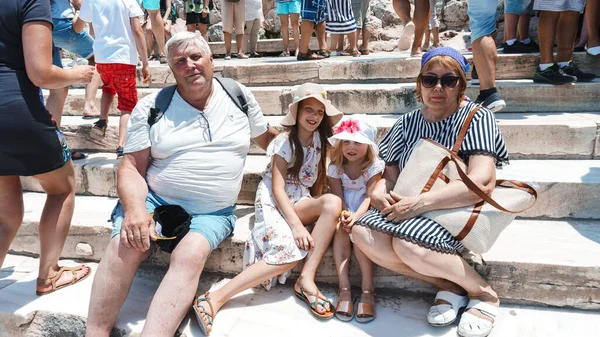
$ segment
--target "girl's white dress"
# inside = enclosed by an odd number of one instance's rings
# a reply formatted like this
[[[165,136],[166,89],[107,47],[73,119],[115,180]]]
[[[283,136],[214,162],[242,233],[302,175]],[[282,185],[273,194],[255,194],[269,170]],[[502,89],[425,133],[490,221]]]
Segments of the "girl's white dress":
[[[342,183],[344,201],[349,211],[356,212],[365,198],[366,198],[367,186],[369,179],[378,174],[382,173],[385,167],[384,161],[380,159],[375,159],[374,163],[360,176],[357,179],[353,180],[347,176],[342,167],[338,167],[332,163],[329,166],[327,175],[332,178],[340,179]]]
[[[244,254],[244,268],[264,259],[267,264],[277,265],[294,262],[302,259],[307,255],[307,251],[299,249],[295,243],[291,229],[283,216],[278,209],[272,193],[272,160],[275,153],[288,162],[288,169],[293,165],[292,150],[287,133],[282,133],[273,140],[267,150],[269,163],[261,175],[262,179],[258,186],[255,201],[255,222],[250,237],[246,243]],[[314,132],[312,144],[303,148],[304,158],[299,177],[299,182],[294,182],[290,176],[286,177],[285,191],[292,205],[305,198],[311,198],[309,189],[315,182],[317,178],[318,166],[321,156],[321,144],[318,132]],[[268,291],[278,280],[282,285],[290,274],[289,272],[263,282],[262,284]]]

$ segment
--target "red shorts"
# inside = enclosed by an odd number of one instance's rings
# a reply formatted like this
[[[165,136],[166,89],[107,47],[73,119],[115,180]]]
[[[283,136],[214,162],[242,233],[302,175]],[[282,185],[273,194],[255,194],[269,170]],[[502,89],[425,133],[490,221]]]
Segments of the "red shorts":
[[[118,104],[117,108],[122,111],[127,111],[131,112],[134,108],[138,100],[137,93],[136,70],[136,66],[127,64],[121,64],[117,63],[113,64],[104,64],[96,63],[96,68],[99,73],[104,84],[102,88],[103,93],[106,93],[112,95],[118,94]]]

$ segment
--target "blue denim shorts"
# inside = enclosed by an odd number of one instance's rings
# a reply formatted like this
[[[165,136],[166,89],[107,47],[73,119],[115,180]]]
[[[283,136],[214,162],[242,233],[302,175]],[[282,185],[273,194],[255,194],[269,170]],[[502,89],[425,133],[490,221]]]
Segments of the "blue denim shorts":
[[[505,9],[505,13],[516,14],[516,15],[533,14],[533,0],[506,0],[505,5],[506,5]]]
[[[87,60],[89,58],[93,55],[93,46],[94,40],[85,30],[77,34],[73,29],[72,20],[68,19],[53,19],[53,23],[54,27],[52,32],[52,36],[54,45],[53,58],[53,64],[62,68],[62,66],[59,49],[63,49],[76,54]]]
[[[493,34],[496,30],[496,24],[497,0],[468,0],[468,10],[469,22],[471,33],[471,41],[473,42],[482,37]]]
[[[214,212],[206,214],[193,214],[189,232],[198,233],[205,237],[208,241],[213,251],[221,242],[232,234],[236,220],[234,213],[235,205],[227,208]],[[113,231],[110,238],[120,235],[122,222],[124,218],[124,214],[122,206],[119,201],[113,210],[111,217],[113,225]],[[146,208],[149,213],[153,213],[155,208],[160,205],[166,205],[167,203],[150,190],[146,200]]]
[[[297,0],[291,0],[293,1],[283,2],[276,2],[276,15],[300,14],[301,9],[300,6],[300,2]]]

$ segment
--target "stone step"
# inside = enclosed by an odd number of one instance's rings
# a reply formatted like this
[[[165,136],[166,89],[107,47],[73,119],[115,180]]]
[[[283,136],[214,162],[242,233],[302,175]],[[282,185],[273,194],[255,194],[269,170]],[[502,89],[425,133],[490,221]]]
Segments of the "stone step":
[[[282,37],[277,39],[259,39],[257,43],[257,53],[272,55],[276,56],[280,54],[283,50],[283,41]],[[225,46],[225,42],[209,42],[210,49],[213,55],[224,56],[226,52]],[[312,50],[318,50],[319,48],[317,39],[314,36],[310,41],[309,48]],[[294,38],[290,37],[289,42],[289,50],[293,52],[296,47],[296,42]],[[231,51],[235,53],[237,52],[237,45],[235,39],[232,39]],[[248,50],[244,50],[244,52],[248,53]],[[329,45],[329,36],[327,39]]]
[[[500,236],[492,249],[483,256],[486,264],[478,266],[478,271],[487,278],[504,302],[570,307],[585,309],[600,309],[600,261],[596,258],[600,252],[600,220],[532,220],[518,218]],[[96,197],[78,196],[70,233],[62,254],[62,258],[83,258],[97,262],[102,256],[109,240],[110,224],[105,222],[115,203],[115,199]],[[206,270],[229,274],[237,274],[242,270],[244,242],[248,239],[254,219],[253,207],[239,207],[236,213],[238,217],[233,237],[226,239],[211,255],[206,265]],[[10,249],[16,253],[39,254],[37,229],[45,195],[36,193],[26,193],[24,197],[26,210],[23,223]],[[434,292],[429,285],[400,276],[377,266],[374,271],[376,287],[419,292]],[[331,248],[326,254],[319,268],[317,280],[322,282],[337,283]],[[144,264],[152,266],[167,266],[169,254],[157,252]],[[360,285],[360,272],[354,261],[349,269],[353,285]],[[300,267],[295,268],[296,274]]]
[[[357,58],[349,57],[334,57],[318,61],[296,61],[295,57],[283,58],[265,57],[261,58],[240,60],[236,59],[229,60],[215,59],[215,76],[229,77],[237,80],[242,83],[254,86],[275,85],[295,85],[307,82],[326,83],[392,83],[405,82],[414,83],[420,69],[421,57],[412,57],[406,52],[380,52]],[[496,69],[496,80],[532,79],[539,60],[539,55],[525,54],[515,54],[511,55],[499,54]],[[168,66],[152,63],[152,80],[150,84],[143,84],[141,80],[141,71],[138,71],[138,86],[162,87],[176,82]],[[573,59],[583,71],[593,72],[600,76],[600,60],[583,53],[574,53]],[[472,55],[464,50],[465,57],[472,60]]]
[[[497,172],[497,179],[511,179],[529,182],[535,181],[539,186],[538,201],[534,207],[519,215],[528,218],[573,218],[600,219],[600,160],[513,160],[511,164]],[[113,154],[100,153],[91,155],[88,159],[75,161],[75,167],[76,193],[80,195],[111,196],[117,196],[116,179],[119,162]],[[245,170],[242,187],[238,197],[238,205],[253,205],[257,186],[260,180],[260,173],[266,168],[267,160],[265,156],[248,156],[245,165]],[[37,192],[42,191],[38,182],[30,177],[22,177],[21,182],[24,190]]]
[[[595,147],[600,138],[598,128],[600,121],[600,113],[504,113],[496,115],[512,158],[530,158],[590,159],[600,157],[600,147]],[[62,128],[71,149],[75,150],[109,152],[114,152],[118,143],[118,117],[110,117],[106,138],[99,138],[91,135],[90,131],[93,121],[83,119],[78,116],[64,116],[62,120]],[[378,128],[377,143],[381,140],[399,116],[399,114],[370,115],[373,124]],[[266,116],[270,124],[278,127],[283,116]],[[254,144],[250,150],[250,154],[260,154],[265,152]]]
[[[398,290],[377,288],[376,306],[377,320],[369,324],[360,324],[355,321],[347,322],[333,319],[325,323],[309,314],[305,304],[293,295],[293,279],[268,292],[256,287],[237,294],[220,310],[211,333],[213,337],[240,337],[265,335],[265,331],[277,336],[306,337],[308,331],[319,331],[319,335],[334,337],[358,337],[427,336],[454,337],[457,333],[456,324],[443,328],[430,326],[426,321],[425,317],[434,295],[404,292]],[[92,285],[92,280],[97,269],[97,263],[89,262],[93,274],[87,279],[76,285],[46,296],[37,296],[32,292],[40,259],[17,255],[8,255],[1,272],[4,276],[0,285],[0,337],[27,337],[40,336],[49,337],[84,336]],[[510,304],[503,300],[490,337],[510,336],[537,337],[593,336],[600,327],[600,315],[597,311]],[[164,270],[142,266],[136,274],[130,292],[119,313],[115,327],[111,332],[112,337],[136,337],[141,335],[150,303],[164,275]],[[179,327],[177,337],[204,336],[198,325],[194,314],[190,311]],[[229,280],[218,281],[221,276],[217,273],[203,272],[198,287],[198,295]],[[337,302],[337,286],[318,282],[319,289],[326,296]],[[70,265],[78,262],[68,260],[61,262]],[[359,288],[354,288],[354,294],[358,294]]]
[[[499,80],[497,86],[508,105],[500,113],[515,112],[558,112],[571,111],[576,112],[597,111],[600,104],[600,81],[564,86],[556,86],[533,83],[533,80]],[[349,84],[325,84],[324,88],[328,91],[328,97],[337,108],[346,113],[360,113],[379,114],[402,113],[411,111],[417,108],[418,104],[414,95],[415,83],[351,83]],[[284,115],[288,110],[288,106],[293,100],[294,86],[262,86],[250,88],[255,96],[265,115]],[[82,115],[85,95],[84,89],[70,89],[65,105],[63,115]],[[478,86],[468,86],[466,94],[474,100],[480,91]],[[138,97],[141,98],[160,89],[156,88],[138,88]],[[117,116],[121,113],[117,109],[117,100],[115,100],[109,114]],[[96,104],[100,108],[101,91],[97,92]],[[44,96],[47,97],[47,91],[44,89]]]

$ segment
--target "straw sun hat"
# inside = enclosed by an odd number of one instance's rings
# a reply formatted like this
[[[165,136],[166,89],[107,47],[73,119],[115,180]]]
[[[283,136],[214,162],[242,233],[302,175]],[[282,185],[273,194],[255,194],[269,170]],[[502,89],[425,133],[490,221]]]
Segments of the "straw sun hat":
[[[312,83],[307,83],[298,87],[295,94],[293,103],[289,104],[289,111],[280,123],[283,126],[291,126],[296,124],[298,106],[301,101],[310,98],[315,98],[325,106],[325,112],[331,121],[331,125],[337,124],[344,114],[332,105],[330,100],[327,99],[327,93],[322,86]]]

